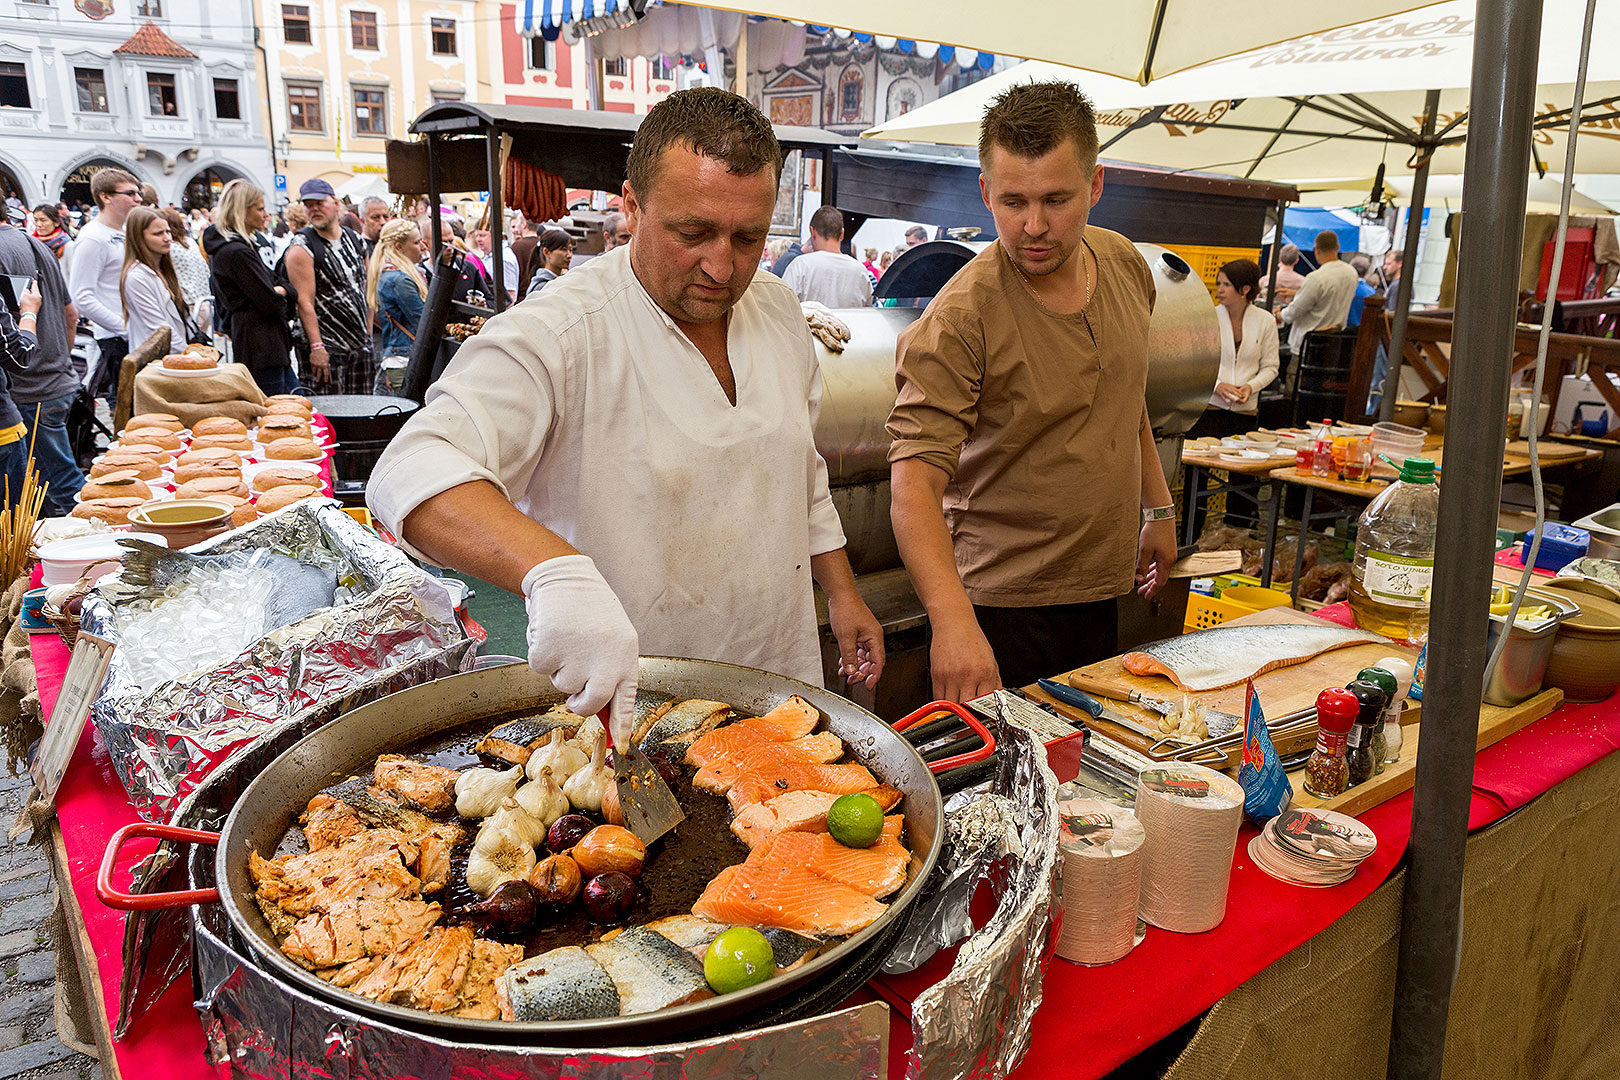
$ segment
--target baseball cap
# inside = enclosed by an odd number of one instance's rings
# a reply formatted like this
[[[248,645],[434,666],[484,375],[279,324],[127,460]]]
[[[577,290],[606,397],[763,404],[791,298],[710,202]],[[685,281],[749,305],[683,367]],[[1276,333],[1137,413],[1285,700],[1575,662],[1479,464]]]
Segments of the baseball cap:
[[[309,200],[317,201],[329,196],[335,197],[335,191],[328,181],[318,178],[313,178],[303,182],[299,189],[298,197],[300,201]]]

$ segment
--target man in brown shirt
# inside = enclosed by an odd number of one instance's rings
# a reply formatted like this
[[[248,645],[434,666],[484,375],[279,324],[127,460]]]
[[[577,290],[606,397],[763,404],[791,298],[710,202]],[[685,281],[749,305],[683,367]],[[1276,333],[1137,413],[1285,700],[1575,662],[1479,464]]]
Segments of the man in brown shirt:
[[[898,399],[889,420],[893,526],[902,557],[930,617],[933,692],[937,698],[963,701],[1114,654],[1118,598],[1133,588],[1150,597],[1163,583],[1176,554],[1174,520],[1145,407],[1148,325],[1155,294],[1146,261],[1123,236],[1085,223],[1103,188],[1092,106],[1073,84],[1058,82],[1017,86],[999,96],[986,114],[980,138],[981,192],[996,221],[998,239],[955,276],[900,338],[897,360]]]

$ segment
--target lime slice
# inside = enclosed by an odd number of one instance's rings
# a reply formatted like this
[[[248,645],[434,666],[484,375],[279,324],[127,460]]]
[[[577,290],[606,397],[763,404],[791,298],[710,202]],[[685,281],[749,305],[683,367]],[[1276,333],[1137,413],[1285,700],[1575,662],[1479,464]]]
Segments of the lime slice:
[[[882,808],[873,797],[862,793],[843,795],[833,803],[828,812],[828,828],[834,839],[846,846],[856,848],[869,848],[881,837],[884,819]]]
[[[713,940],[706,951],[703,963],[706,980],[715,992],[722,995],[739,991],[762,982],[774,976],[776,968],[773,950],[769,942],[761,932],[750,927],[740,926],[725,930]]]

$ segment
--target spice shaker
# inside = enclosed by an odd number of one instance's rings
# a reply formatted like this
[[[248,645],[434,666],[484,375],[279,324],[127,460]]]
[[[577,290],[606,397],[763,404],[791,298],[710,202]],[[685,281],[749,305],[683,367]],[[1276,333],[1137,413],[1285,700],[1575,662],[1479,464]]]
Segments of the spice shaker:
[[[1387,696],[1377,684],[1360,678],[1347,684],[1345,688],[1356,697],[1359,703],[1358,715],[1348,738],[1347,753],[1350,786],[1359,785],[1374,776],[1376,761],[1372,749],[1372,733],[1387,701]]]
[[[1304,790],[1314,797],[1326,799],[1342,794],[1349,785],[1349,771],[1346,755],[1349,734],[1359,714],[1360,702],[1353,693],[1343,688],[1328,688],[1319,693],[1316,704],[1319,727],[1316,747],[1307,763]]]
[[[1376,666],[1393,674],[1397,682],[1397,687],[1385,711],[1385,764],[1392,764],[1400,761],[1403,739],[1403,732],[1400,720],[1403,705],[1413,681],[1413,668],[1410,662],[1396,655],[1379,659]]]
[[[1386,730],[1386,720],[1388,716],[1388,703],[1394,699],[1398,684],[1394,674],[1383,668],[1375,666],[1361,669],[1356,679],[1372,682],[1385,692],[1385,707],[1380,713],[1373,727],[1371,747],[1374,761],[1374,773],[1378,774],[1384,771],[1387,753]]]

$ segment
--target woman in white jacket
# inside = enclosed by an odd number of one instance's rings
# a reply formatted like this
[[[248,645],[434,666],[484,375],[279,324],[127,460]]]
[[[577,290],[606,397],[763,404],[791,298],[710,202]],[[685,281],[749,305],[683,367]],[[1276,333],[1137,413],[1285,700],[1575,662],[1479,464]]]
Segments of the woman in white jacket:
[[[172,239],[169,224],[159,212],[145,207],[136,207],[130,211],[125,223],[124,258],[120,281],[120,292],[126,323],[126,337],[131,350],[137,349],[158,327],[170,327],[170,352],[181,352],[188,342],[191,314],[177,277],[170,251]]]
[[[1257,410],[1260,391],[1274,380],[1279,370],[1279,335],[1273,314],[1253,304],[1259,286],[1260,270],[1254,260],[1240,259],[1226,263],[1218,270],[1216,293],[1221,355],[1218,379],[1206,411],[1187,437],[1232,437],[1258,428]]]

